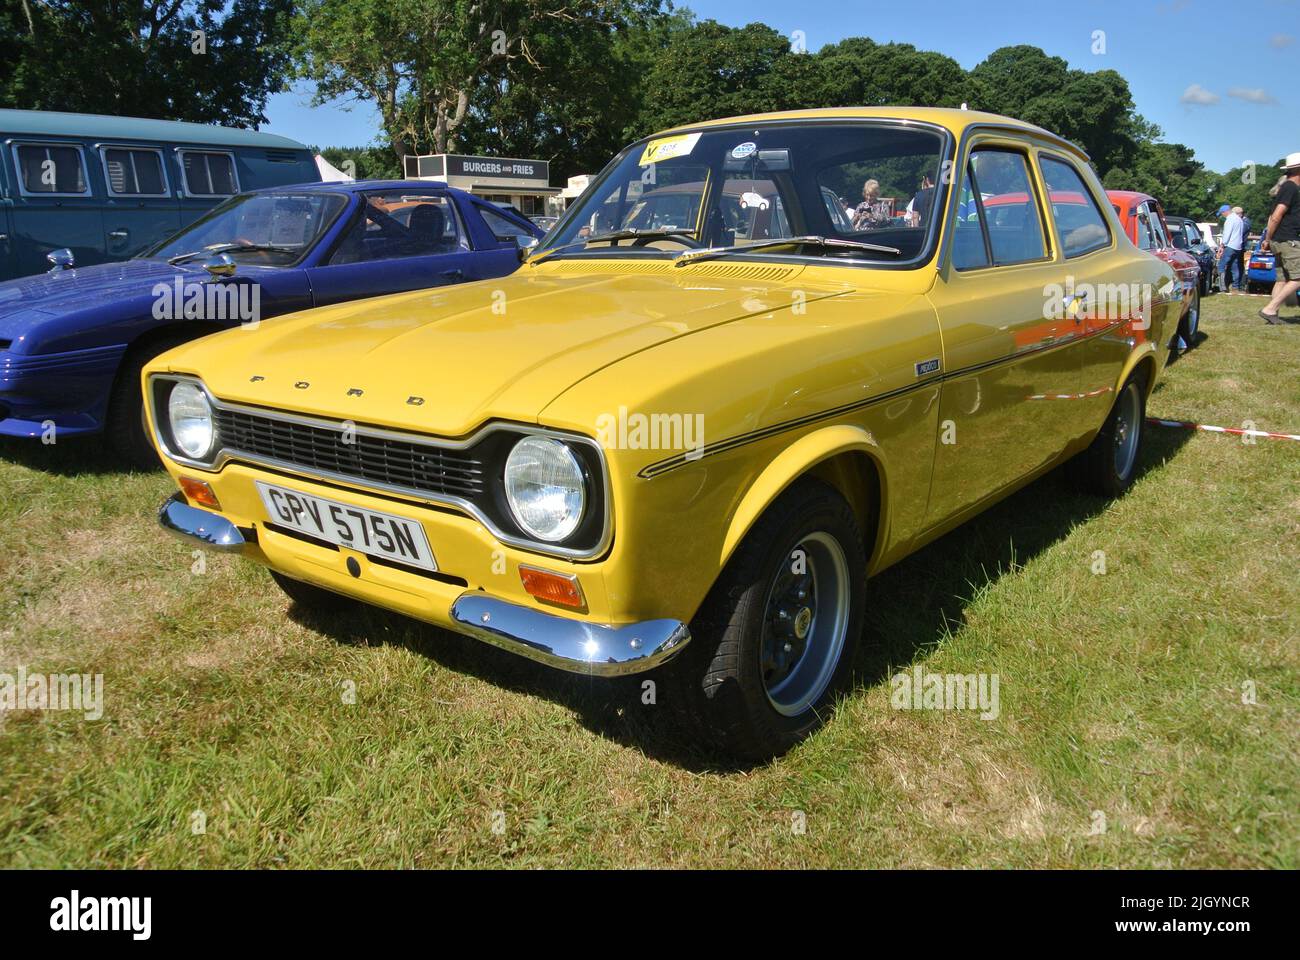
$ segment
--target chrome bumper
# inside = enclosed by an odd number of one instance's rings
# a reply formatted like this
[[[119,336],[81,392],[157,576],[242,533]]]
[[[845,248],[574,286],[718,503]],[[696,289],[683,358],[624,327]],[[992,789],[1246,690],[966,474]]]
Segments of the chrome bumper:
[[[176,493],[163,504],[159,512],[159,522],[163,529],[177,536],[207,549],[222,552],[243,552],[248,545],[257,541],[253,530],[244,531],[216,513],[190,506],[182,494]]]
[[[555,668],[593,676],[621,676],[653,669],[677,655],[689,642],[690,634],[686,625],[677,620],[663,619],[616,627],[565,618],[490,597],[480,593],[464,593],[452,604],[451,616],[459,631]]]
[[[677,655],[691,640],[687,626],[678,620],[662,619],[615,627],[566,618],[491,597],[476,591],[461,594],[451,606],[450,615],[457,631],[557,669],[594,676],[621,676],[651,670]],[[165,502],[159,512],[159,523],[165,530],[185,540],[211,550],[238,553],[257,541],[255,531],[242,529],[214,512],[190,506],[179,492]]]

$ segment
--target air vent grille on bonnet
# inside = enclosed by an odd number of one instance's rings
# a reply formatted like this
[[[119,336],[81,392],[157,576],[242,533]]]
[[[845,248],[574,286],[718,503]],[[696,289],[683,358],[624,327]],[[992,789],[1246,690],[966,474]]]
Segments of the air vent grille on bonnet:
[[[649,274],[670,275],[683,278],[707,277],[721,279],[738,279],[774,282],[784,280],[798,272],[802,267],[773,266],[748,263],[703,263],[682,268],[674,267],[671,262],[662,260],[644,261],[623,260],[615,262],[607,260],[596,262],[574,259],[550,263],[551,272],[562,274]]]

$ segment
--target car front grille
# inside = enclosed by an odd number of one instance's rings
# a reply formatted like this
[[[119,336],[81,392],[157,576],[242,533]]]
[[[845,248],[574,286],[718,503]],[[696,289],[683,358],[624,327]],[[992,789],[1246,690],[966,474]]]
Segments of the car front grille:
[[[272,459],[311,472],[325,472],[366,484],[381,484],[434,495],[476,500],[485,493],[484,463],[466,451],[347,431],[342,424],[336,429],[219,407],[213,411],[222,446],[235,457],[242,453],[255,457]]]

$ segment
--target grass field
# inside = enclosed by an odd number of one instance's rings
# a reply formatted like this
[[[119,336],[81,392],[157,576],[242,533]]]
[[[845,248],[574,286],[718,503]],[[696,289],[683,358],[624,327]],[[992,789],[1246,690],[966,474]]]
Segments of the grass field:
[[[683,742],[661,707],[641,705],[640,687],[561,676],[467,639],[375,611],[321,623],[289,605],[260,567],[214,556],[198,574],[188,548],[157,530],[154,511],[172,487],[166,476],[115,473],[90,444],[0,444],[0,671],[103,673],[104,718],[91,723],[68,711],[0,711],[0,867],[762,866],[1300,867],[1300,444],[1151,428],[1136,487],[1113,505],[1078,496],[1053,474],[871,582],[860,681],[822,732],[776,763],[752,768],[729,766]],[[1218,295],[1205,303],[1202,343],[1172,366],[1149,404],[1153,416],[1300,433],[1300,326],[1267,327],[1254,316],[1261,299]],[[1001,715],[891,709],[889,675],[918,663],[934,673],[997,673]],[[1102,550],[1107,573],[1092,572]]]

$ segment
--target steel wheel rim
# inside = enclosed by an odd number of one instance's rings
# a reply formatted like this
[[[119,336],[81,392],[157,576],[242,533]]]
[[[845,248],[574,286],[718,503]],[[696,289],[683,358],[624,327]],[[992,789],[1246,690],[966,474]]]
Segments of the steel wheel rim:
[[[765,693],[773,709],[783,716],[797,716],[817,702],[830,685],[844,648],[849,618],[850,588],[847,558],[837,539],[821,530],[804,536],[783,559],[770,584],[765,605],[758,664]]]
[[[1200,294],[1198,289],[1189,310],[1187,327],[1188,329],[1189,338],[1194,338],[1199,326],[1199,308]],[[1190,342],[1186,345],[1192,346]]]
[[[1129,384],[1119,399],[1114,433],[1115,443],[1115,473],[1122,479],[1126,479],[1132,469],[1135,460],[1141,426],[1139,417],[1140,405],[1137,384]]]

